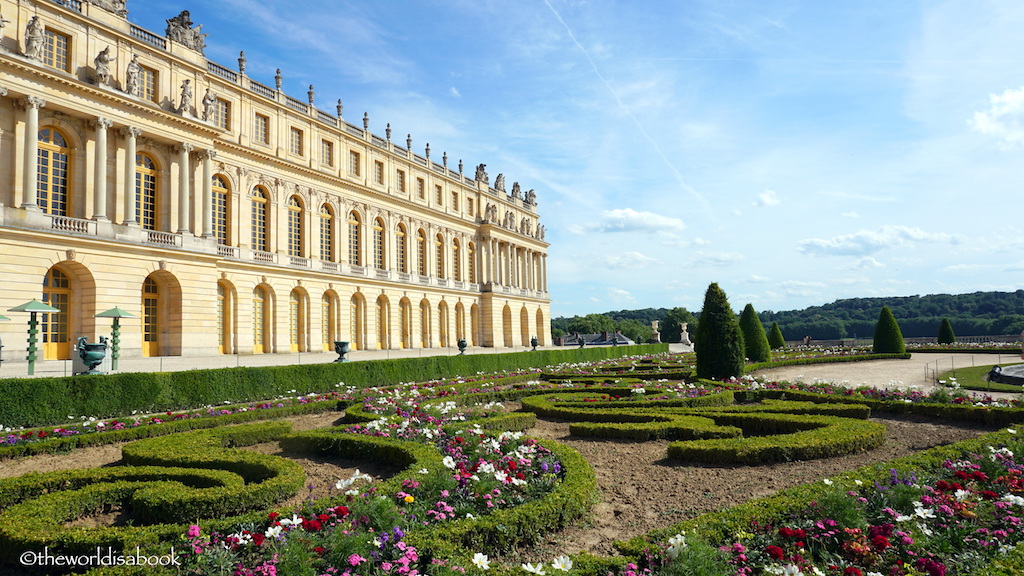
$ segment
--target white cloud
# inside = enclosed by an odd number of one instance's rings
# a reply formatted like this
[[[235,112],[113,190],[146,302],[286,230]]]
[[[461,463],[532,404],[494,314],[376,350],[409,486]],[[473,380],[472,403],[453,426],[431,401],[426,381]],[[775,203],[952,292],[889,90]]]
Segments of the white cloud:
[[[721,252],[696,252],[693,264],[695,266],[727,266],[743,260],[743,256],[737,253]]]
[[[767,207],[779,205],[781,201],[776,192],[767,188],[763,193],[759,194],[756,201],[754,203],[755,206],[763,207]]]
[[[616,255],[607,255],[601,259],[602,263],[607,267],[613,269],[634,269],[646,267],[656,262],[656,259],[647,256],[639,252],[631,251]]]
[[[620,232],[642,232],[649,233],[678,232],[686,229],[683,221],[677,218],[664,216],[650,212],[639,212],[629,208],[608,210],[603,212],[600,221],[576,227],[574,231],[611,233]]]
[[[1001,94],[990,94],[990,108],[986,111],[976,112],[969,123],[974,130],[980,133],[995,137],[1003,142],[1008,147],[1024,143],[1024,88],[1006,90]]]
[[[852,267],[855,269],[864,270],[884,267],[885,266],[874,258],[869,256],[865,256],[855,261]]]
[[[610,298],[617,302],[635,302],[635,299],[630,292],[625,290],[613,287],[609,287],[607,291]]]
[[[753,274],[747,279],[751,283],[756,283],[761,284],[770,282],[770,279],[766,277],[754,274]]]
[[[841,215],[846,218],[857,219],[855,218],[860,218],[860,214],[855,211],[849,211],[847,212],[843,212]]]
[[[461,98],[462,95],[456,87],[452,86],[449,91],[451,95],[457,98]]]
[[[837,236],[830,239],[819,239],[815,238],[802,240],[797,243],[797,250],[802,253],[814,256],[845,255],[866,256],[888,248],[898,247],[917,242],[956,244],[962,240],[957,236],[943,233],[930,233],[915,227],[899,226],[884,226],[877,230],[860,230],[855,233]]]

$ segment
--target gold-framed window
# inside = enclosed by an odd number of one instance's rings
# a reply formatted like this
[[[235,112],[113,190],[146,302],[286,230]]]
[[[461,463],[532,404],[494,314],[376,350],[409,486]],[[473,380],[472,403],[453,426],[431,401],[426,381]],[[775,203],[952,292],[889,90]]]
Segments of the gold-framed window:
[[[422,276],[427,276],[427,253],[426,236],[424,231],[421,228],[417,233],[417,273]]]
[[[297,196],[291,196],[288,200],[287,204],[288,216],[287,228],[288,246],[288,252],[289,256],[302,257],[302,233],[303,207],[301,202]]]
[[[396,265],[399,272],[404,273],[408,273],[406,250],[406,233],[405,228],[401,223],[396,227],[395,234],[395,247]]]
[[[334,167],[334,143],[328,140],[322,140],[321,145],[321,164],[328,167]]]
[[[350,151],[349,158],[349,173],[354,176],[361,176],[361,160],[360,153],[355,151]]]
[[[44,32],[44,42],[42,52],[42,62],[46,65],[53,68],[67,72],[69,69],[70,37],[67,35],[47,28]]]
[[[158,230],[159,220],[158,171],[155,162],[152,157],[144,153],[137,153],[136,158],[136,211],[142,228],[148,230]]]
[[[401,170],[396,170],[396,189],[400,192],[404,193],[406,190],[406,175],[405,171]]]
[[[214,175],[212,182],[213,224],[213,232],[218,244],[224,245],[228,245],[230,220],[228,199],[230,195],[230,190],[228,180],[222,175]]]
[[[54,215],[65,216],[69,214],[70,150],[67,139],[58,129],[46,127],[39,130],[38,135],[37,170],[37,187],[36,202],[39,208],[45,213]]]
[[[154,69],[140,65],[139,82],[139,97],[152,102],[158,102],[159,97],[158,90],[158,72]]]
[[[304,151],[303,144],[303,131],[293,126],[290,131],[290,151],[293,155],[302,156]]]
[[[418,198],[425,201],[425,180],[422,178],[417,178],[417,190]]]
[[[222,130],[229,130],[230,120],[230,102],[219,98],[213,103],[212,117],[208,119],[211,122]]]
[[[435,201],[439,207],[443,207],[444,203],[443,191],[443,187],[440,185],[435,185]]]
[[[320,209],[319,215],[320,221],[320,259],[326,261],[333,261],[334,229],[334,216],[333,211],[328,204],[323,204]]]
[[[445,249],[443,236],[439,233],[435,238],[435,276],[438,278],[445,278],[445,262],[444,256]]]
[[[469,242],[467,246],[467,264],[468,282],[477,283],[475,257],[476,257],[475,250],[475,245],[473,242]]]
[[[348,259],[350,265],[362,266],[360,235],[361,221],[358,213],[354,211],[349,213],[348,226]]]
[[[381,270],[385,269],[385,230],[383,221],[378,217],[374,222],[374,264],[375,268]]]
[[[461,250],[460,244],[458,240],[454,238],[452,245],[452,276],[454,281],[462,281],[461,266],[460,256]]]
[[[269,144],[269,132],[270,119],[268,116],[256,113],[254,119],[254,126],[253,141],[262,144]]]
[[[251,245],[252,249],[266,252],[269,248],[267,230],[268,196],[267,192],[261,187],[257,187],[253,189],[251,196]]]
[[[377,184],[384,185],[384,163],[380,161],[374,161],[374,179]]]

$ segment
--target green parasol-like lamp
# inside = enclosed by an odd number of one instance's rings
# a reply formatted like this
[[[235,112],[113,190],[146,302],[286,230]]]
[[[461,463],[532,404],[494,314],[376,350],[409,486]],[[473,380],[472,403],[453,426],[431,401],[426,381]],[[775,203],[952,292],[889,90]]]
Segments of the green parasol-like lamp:
[[[8,309],[9,312],[30,312],[30,317],[28,323],[28,344],[26,360],[28,361],[28,375],[34,375],[34,370],[37,350],[36,346],[38,333],[38,324],[37,313],[58,313],[62,311],[58,308],[56,308],[34,299],[31,301]]]
[[[103,318],[113,318],[111,337],[110,355],[111,361],[111,370],[114,371],[118,370],[119,349],[120,327],[119,322],[121,318],[137,318],[137,316],[117,307],[97,314],[94,317]]]

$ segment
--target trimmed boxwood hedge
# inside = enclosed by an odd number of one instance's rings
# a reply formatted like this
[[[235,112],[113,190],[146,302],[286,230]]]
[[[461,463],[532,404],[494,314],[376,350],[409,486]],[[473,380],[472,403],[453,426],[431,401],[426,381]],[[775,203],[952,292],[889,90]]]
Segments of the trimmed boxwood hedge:
[[[304,394],[333,390],[338,383],[359,387],[378,386],[445,378],[471,374],[522,370],[564,363],[588,362],[630,355],[667,353],[667,344],[541,350],[516,353],[482,354],[266,367],[245,367],[158,373],[119,373],[100,376],[78,376],[55,378],[14,378],[0,380],[0,425],[10,427],[27,427],[66,423],[69,415],[86,415],[105,418],[138,412],[142,413],[192,409],[207,406],[265,400],[285,395]]]

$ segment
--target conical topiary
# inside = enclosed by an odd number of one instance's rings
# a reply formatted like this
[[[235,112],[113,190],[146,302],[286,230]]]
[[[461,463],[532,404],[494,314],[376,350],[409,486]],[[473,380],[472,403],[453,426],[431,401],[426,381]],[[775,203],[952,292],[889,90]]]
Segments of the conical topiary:
[[[904,340],[899,326],[891,311],[887,306],[884,306],[880,312],[878,321],[875,328],[873,346],[873,353],[905,353],[906,351]]]
[[[771,349],[763,325],[752,304],[748,303],[740,316],[739,323],[743,336],[746,359],[751,362],[767,362],[771,360]]]
[[[744,361],[744,350],[743,337],[735,315],[728,302],[725,294],[716,283],[712,283],[707,290],[702,311],[698,323],[694,348],[696,355],[696,374],[698,378],[717,379],[722,380],[742,375]]]
[[[784,336],[780,328],[776,322],[773,323],[768,335],[768,341],[771,349],[774,350],[785,348],[786,344]]]
[[[947,317],[941,321],[937,338],[938,344],[952,344],[956,342],[956,338],[950,321]]]

